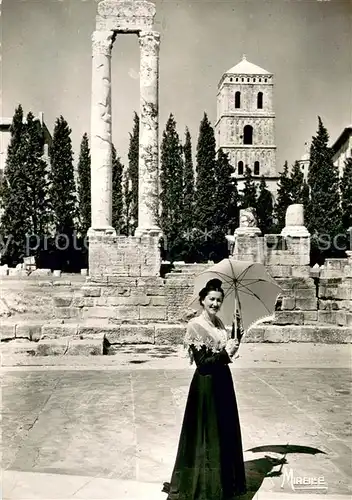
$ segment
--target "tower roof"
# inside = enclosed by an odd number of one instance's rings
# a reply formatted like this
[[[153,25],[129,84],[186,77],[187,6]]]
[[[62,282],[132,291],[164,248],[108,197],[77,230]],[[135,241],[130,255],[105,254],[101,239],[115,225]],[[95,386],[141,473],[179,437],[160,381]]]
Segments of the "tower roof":
[[[267,75],[272,74],[260,67],[252,63],[247,60],[245,55],[243,55],[242,61],[227,71],[225,72],[228,73],[235,74],[256,75],[260,74]]]

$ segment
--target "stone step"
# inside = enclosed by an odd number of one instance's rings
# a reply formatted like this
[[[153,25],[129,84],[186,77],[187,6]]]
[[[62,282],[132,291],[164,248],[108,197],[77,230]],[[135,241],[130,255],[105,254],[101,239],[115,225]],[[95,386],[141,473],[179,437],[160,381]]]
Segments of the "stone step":
[[[111,324],[92,320],[84,323],[69,322],[65,323],[57,321],[46,323],[35,322],[21,323],[1,322],[0,327],[2,351],[26,353],[30,356],[67,355],[93,355],[114,354],[122,345],[178,346],[182,344],[186,328],[184,324],[166,324],[162,323],[136,324]],[[345,344],[352,343],[352,327],[345,327],[309,325],[279,325],[261,324],[251,329],[243,338],[242,343],[306,343]]]

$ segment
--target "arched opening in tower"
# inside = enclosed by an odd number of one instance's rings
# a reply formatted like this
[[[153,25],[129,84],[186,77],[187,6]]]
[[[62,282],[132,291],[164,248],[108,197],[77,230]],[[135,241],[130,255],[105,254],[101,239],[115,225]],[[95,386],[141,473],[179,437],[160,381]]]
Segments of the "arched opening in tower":
[[[250,125],[246,125],[244,128],[243,140],[245,145],[249,145],[253,144],[253,127]]]
[[[263,94],[262,92],[258,92],[257,99],[257,107],[258,109],[262,109],[263,107]]]

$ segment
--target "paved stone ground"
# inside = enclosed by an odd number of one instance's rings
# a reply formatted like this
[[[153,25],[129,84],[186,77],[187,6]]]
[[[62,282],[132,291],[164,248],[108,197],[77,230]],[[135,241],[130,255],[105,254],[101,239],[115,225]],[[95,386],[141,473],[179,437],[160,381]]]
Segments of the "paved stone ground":
[[[3,457],[2,494],[3,500],[56,499],[166,500],[166,495],[160,491],[162,482],[170,480],[188,388],[194,369],[172,348],[131,347],[123,347],[116,356],[93,357],[60,357],[34,358],[17,355],[3,359],[2,378],[2,443]],[[351,427],[351,346],[297,344],[275,345],[243,344],[240,355],[232,366],[241,419],[244,448],[287,443],[314,447],[325,453],[285,455],[287,463],[281,467],[277,460],[283,456],[269,452],[259,454],[245,451],[246,471],[251,492],[242,498],[259,500],[304,498],[347,499],[352,495],[351,474],[352,434]],[[293,490],[286,480],[282,488],[283,477],[292,469],[294,477],[324,477],[326,490]]]

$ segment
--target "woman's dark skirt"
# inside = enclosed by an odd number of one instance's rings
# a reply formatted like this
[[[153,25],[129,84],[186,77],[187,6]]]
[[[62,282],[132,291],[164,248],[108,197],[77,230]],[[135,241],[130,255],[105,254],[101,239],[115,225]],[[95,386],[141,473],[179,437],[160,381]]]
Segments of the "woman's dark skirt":
[[[170,483],[164,483],[164,491],[168,493],[167,500],[228,500],[233,499],[245,492],[246,486],[241,434],[237,404],[231,373],[228,365],[216,364],[206,371],[201,368],[196,369],[190,386],[179,442],[176,460]]]

